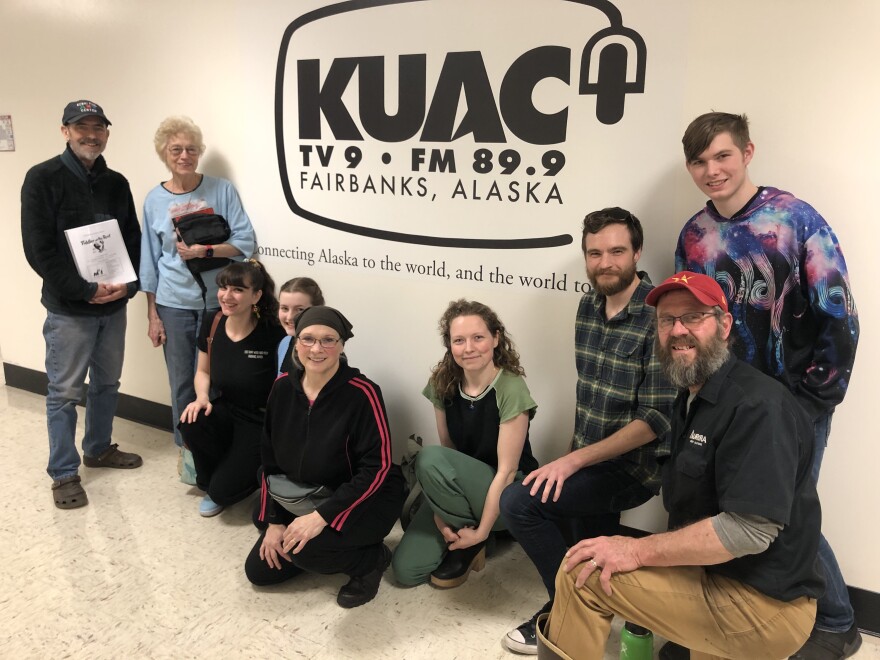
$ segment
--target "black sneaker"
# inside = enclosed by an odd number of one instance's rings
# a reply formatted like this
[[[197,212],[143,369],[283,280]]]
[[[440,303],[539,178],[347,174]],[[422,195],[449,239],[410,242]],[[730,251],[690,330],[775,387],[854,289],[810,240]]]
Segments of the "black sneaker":
[[[848,631],[840,633],[828,632],[814,628],[806,642],[791,658],[798,660],[843,660],[855,654],[861,646],[862,639],[855,622]]]
[[[674,642],[668,641],[661,648],[659,654],[660,660],[689,660],[690,656],[690,650]]]
[[[503,641],[507,649],[520,654],[537,655],[538,651],[537,647],[536,624],[538,617],[543,614],[550,612],[552,605],[552,601],[548,601],[529,621],[525,622],[518,627],[508,632]]]
[[[374,598],[377,594],[383,574],[391,563],[392,553],[388,547],[382,544],[382,552],[379,563],[375,569],[363,576],[354,576],[344,585],[340,589],[337,596],[337,604],[344,608],[353,608],[365,604]]]

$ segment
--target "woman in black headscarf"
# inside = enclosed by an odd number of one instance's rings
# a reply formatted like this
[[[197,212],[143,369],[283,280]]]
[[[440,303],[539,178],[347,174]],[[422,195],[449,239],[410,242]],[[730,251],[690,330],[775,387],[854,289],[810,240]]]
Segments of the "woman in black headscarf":
[[[351,579],[338,590],[337,603],[346,609],[364,604],[376,596],[383,573],[391,561],[391,551],[382,543],[400,513],[404,497],[403,476],[391,457],[391,438],[380,388],[341,358],[345,342],[353,336],[351,325],[341,313],[331,307],[317,306],[302,311],[294,320],[296,369],[278,378],[268,400],[262,451],[263,471],[259,521],[269,524],[246,559],[245,572],[252,584],[263,586],[285,581],[305,571],[324,574],[346,573]]]

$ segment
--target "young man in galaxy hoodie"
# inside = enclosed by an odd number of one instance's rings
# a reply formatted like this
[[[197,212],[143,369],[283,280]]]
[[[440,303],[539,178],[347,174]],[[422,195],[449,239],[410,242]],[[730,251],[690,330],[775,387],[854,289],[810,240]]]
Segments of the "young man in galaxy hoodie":
[[[738,357],[788,386],[812,418],[816,437],[812,475],[817,480],[834,410],[844,398],[855,357],[859,331],[858,318],[843,254],[833,231],[817,211],[792,194],[772,187],[760,187],[751,182],[747,168],[755,152],[746,116],[712,111],[691,121],[682,139],[687,168],[697,186],[709,199],[706,205],[683,226],[676,249],[675,271],[688,270],[713,276],[725,293],[734,320],[732,349]],[[826,594],[819,600],[815,629],[803,648],[792,657],[810,660],[847,658],[857,651],[861,641],[842,574],[830,546],[822,536],[817,556],[826,582]]]

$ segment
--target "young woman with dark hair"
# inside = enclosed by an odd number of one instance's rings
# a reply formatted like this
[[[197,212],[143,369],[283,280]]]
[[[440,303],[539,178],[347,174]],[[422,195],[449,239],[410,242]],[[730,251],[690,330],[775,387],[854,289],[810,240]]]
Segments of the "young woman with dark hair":
[[[206,517],[216,515],[225,507],[240,501],[257,489],[260,460],[260,440],[267,399],[276,375],[276,348],[284,333],[278,319],[278,303],[274,293],[274,282],[260,262],[251,259],[230,264],[217,274],[219,312],[204,319],[198,339],[198,364],[194,382],[196,397],[183,411],[178,427],[186,445],[192,451],[198,485],[206,494],[200,505],[200,514]]]

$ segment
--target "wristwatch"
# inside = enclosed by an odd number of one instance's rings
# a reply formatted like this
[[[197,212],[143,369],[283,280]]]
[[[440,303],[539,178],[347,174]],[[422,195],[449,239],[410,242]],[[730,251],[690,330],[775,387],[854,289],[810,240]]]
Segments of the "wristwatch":
[[[214,247],[211,245],[206,245],[206,253],[205,257],[210,258],[214,256]]]

